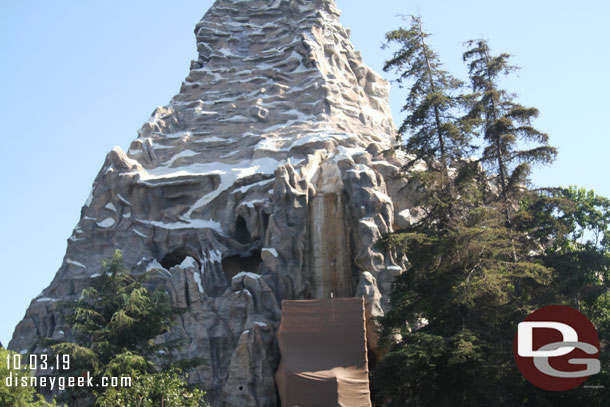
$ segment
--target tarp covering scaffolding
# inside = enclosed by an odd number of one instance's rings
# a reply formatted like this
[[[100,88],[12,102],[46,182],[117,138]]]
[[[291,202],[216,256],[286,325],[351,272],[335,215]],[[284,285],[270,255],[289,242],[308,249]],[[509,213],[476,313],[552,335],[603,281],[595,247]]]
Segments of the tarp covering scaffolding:
[[[329,299],[298,301],[282,301],[282,315],[278,338],[281,355],[281,362],[275,377],[283,407],[371,407],[370,399],[364,305],[363,298],[335,298]]]

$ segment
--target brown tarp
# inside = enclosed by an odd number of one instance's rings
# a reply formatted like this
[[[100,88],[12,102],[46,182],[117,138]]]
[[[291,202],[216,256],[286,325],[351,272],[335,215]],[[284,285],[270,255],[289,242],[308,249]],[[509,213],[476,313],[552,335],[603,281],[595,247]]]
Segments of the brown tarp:
[[[329,299],[298,301],[282,301],[282,315],[278,338],[281,355],[281,362],[275,377],[283,407],[371,407],[370,401],[364,309],[363,298],[335,298]]]

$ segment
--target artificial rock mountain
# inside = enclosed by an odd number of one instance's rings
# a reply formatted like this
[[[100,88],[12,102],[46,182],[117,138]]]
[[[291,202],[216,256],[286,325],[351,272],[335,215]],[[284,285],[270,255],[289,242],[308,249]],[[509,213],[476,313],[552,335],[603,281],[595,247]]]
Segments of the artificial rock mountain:
[[[38,338],[71,339],[56,311],[57,301],[76,296],[99,270],[102,261],[121,248],[126,266],[138,275],[147,274],[151,283],[168,291],[175,303],[187,309],[170,332],[157,340],[186,339],[181,358],[202,357],[206,362],[191,372],[190,380],[205,387],[214,406],[277,406],[274,375],[279,359],[275,334],[279,324],[281,300],[357,296],[364,295],[368,317],[384,313],[392,279],[405,268],[405,259],[395,259],[374,244],[384,234],[409,224],[416,213],[412,194],[398,171],[406,158],[392,152],[396,132],[388,105],[388,84],[365,65],[349,41],[349,32],[341,26],[334,0],[218,0],[195,27],[198,55],[178,93],[165,107],[158,107],[139,131],[126,154],[118,146],[107,155],[68,244],[64,260],[51,284],[31,303],[23,320],[18,324],[9,347],[19,352],[41,352]],[[373,321],[369,321],[369,347],[375,348]]]

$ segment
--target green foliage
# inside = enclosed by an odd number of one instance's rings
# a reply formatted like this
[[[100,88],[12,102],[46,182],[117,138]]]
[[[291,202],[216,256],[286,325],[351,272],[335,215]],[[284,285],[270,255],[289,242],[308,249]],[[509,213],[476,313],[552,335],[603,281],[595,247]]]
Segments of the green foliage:
[[[562,302],[578,308],[586,307],[607,289],[610,278],[610,243],[608,237],[610,233],[610,201],[606,198],[598,196],[592,191],[572,187],[549,189],[535,192],[530,190],[522,201],[520,210],[515,217],[515,227],[525,232],[529,238],[538,242],[540,246],[539,252],[547,265],[557,270],[558,275],[554,287],[554,293],[559,296]]]
[[[15,376],[19,377],[30,376],[31,372],[26,366],[21,369],[14,369],[12,365],[7,365],[7,358],[13,356],[15,353],[0,347],[0,406],[5,407],[48,407],[57,406],[56,401],[46,402],[42,396],[37,394],[35,388],[28,386],[18,386],[14,385],[8,386],[6,380],[12,372],[13,378],[13,384],[15,384]]]
[[[510,382],[520,383],[520,375],[513,364],[512,341],[516,324],[540,304],[538,293],[552,282],[553,271],[534,256],[527,255],[536,247],[534,243],[517,232],[506,227],[502,212],[495,207],[488,207],[480,204],[468,210],[468,215],[454,220],[454,228],[448,231],[419,226],[408,234],[393,236],[394,244],[404,238],[403,247],[412,265],[411,269],[395,280],[391,298],[391,308],[381,320],[382,339],[391,350],[373,374],[380,396],[390,406],[412,405],[417,406],[454,405],[497,405],[496,388],[515,386]],[[395,375],[399,365],[404,375]],[[515,262],[515,250],[520,261]]]
[[[400,28],[386,34],[386,46],[398,45],[399,49],[395,51],[392,58],[385,62],[384,71],[394,70],[398,75],[396,82],[403,86],[408,82],[409,92],[402,110],[409,113],[400,128],[400,133],[404,135],[409,134],[405,147],[406,151],[416,156],[412,164],[421,159],[425,161],[430,169],[436,169],[446,176],[450,165],[472,150],[471,141],[471,120],[458,119],[454,116],[464,104],[468,97],[460,93],[464,84],[442,69],[438,55],[428,45],[425,40],[430,35],[423,30],[420,18],[411,16],[411,25],[408,29]]]
[[[160,291],[151,293],[123,267],[121,252],[117,250],[111,260],[104,263],[98,277],[94,278],[91,286],[84,289],[78,298],[60,305],[64,320],[76,337],[76,343],[66,342],[52,346],[55,353],[72,355],[77,368],[87,371],[93,371],[96,375],[126,373],[134,371],[154,371],[154,364],[151,359],[161,351],[167,351],[165,347],[153,344],[153,338],[165,332],[172,326],[174,316],[179,312],[172,305],[168,295]]]
[[[568,204],[561,208],[563,212],[562,216],[563,220],[568,222],[569,228],[569,235],[573,245],[595,246],[606,253],[610,252],[610,200],[604,197],[597,196],[593,190],[588,191],[582,188],[571,187],[567,189],[563,188],[559,190],[560,196],[567,200]]]
[[[608,401],[609,396],[606,389],[610,388],[610,355],[608,351],[610,342],[610,199],[596,195],[594,191],[571,187],[554,189],[537,194],[528,200],[528,205],[523,205],[528,211],[530,206],[547,208],[537,219],[536,226],[543,230],[551,230],[552,239],[546,241],[543,259],[548,266],[556,269],[556,277],[550,289],[555,303],[562,303],[578,309],[589,317],[598,330],[602,348],[600,353],[601,373],[591,378],[588,383],[593,386],[604,386],[591,391],[589,397]]]
[[[385,237],[386,246],[407,253],[412,268],[395,280],[391,297],[391,310],[380,320],[382,339],[390,351],[372,374],[378,395],[377,405],[392,406],[570,406],[584,403],[599,405],[610,402],[610,396],[603,389],[610,388],[610,358],[607,353],[610,330],[610,252],[604,244],[608,229],[603,221],[608,215],[605,198],[571,188],[540,191],[527,191],[510,227],[505,223],[502,207],[480,202],[455,221],[457,226],[451,231],[442,231],[427,225],[418,225],[407,233]],[[602,373],[589,378],[588,385],[606,387],[580,388],[567,392],[544,392],[526,383],[513,362],[512,345],[517,323],[536,308],[551,304],[565,304],[576,308],[587,315],[597,328],[600,336]],[[589,240],[583,240],[582,231],[591,231]]]
[[[548,136],[531,125],[539,111],[517,104],[514,96],[498,86],[500,77],[516,70],[508,62],[509,54],[492,55],[485,40],[470,41],[464,54],[474,95],[464,95],[458,81],[440,69],[439,57],[426,46],[427,37],[418,18],[413,18],[411,28],[391,31],[386,37],[388,43],[398,43],[400,48],[386,64],[385,70],[394,69],[400,74],[398,82],[410,81],[410,89],[404,109],[409,114],[401,127],[401,133],[412,132],[404,147],[428,164],[427,171],[409,173],[410,180],[419,185],[420,204],[426,214],[421,221],[405,230],[383,237],[378,244],[396,255],[407,255],[411,267],[394,281],[390,300],[391,308],[380,320],[381,343],[388,351],[372,373],[375,403],[380,406],[543,406],[604,405],[610,403],[609,356],[605,356],[610,332],[610,201],[586,190],[558,188],[534,191],[526,188],[531,165],[552,162],[557,151],[548,144]],[[577,308],[592,320],[600,333],[602,372],[589,380],[595,389],[579,388],[569,392],[544,392],[529,384],[517,370],[512,351],[517,324],[536,308],[551,304],[566,304]],[[473,126],[480,128],[483,148],[479,160],[465,159],[472,151]],[[457,114],[465,105],[468,111],[465,118]]]
[[[92,279],[92,285],[83,290],[78,298],[60,304],[63,319],[74,335],[76,341],[57,343],[51,346],[54,354],[71,354],[71,365],[69,371],[56,373],[65,376],[77,376],[90,372],[94,382],[99,382],[102,377],[139,377],[147,383],[156,383],[160,386],[171,385],[178,391],[179,387],[174,376],[170,378],[156,373],[158,368],[165,369],[173,368],[174,363],[170,355],[177,345],[172,343],[156,344],[154,338],[168,331],[181,310],[173,306],[167,293],[159,291],[151,292],[135,279],[123,265],[121,252],[117,250],[112,258],[104,263],[97,278]],[[110,390],[115,397],[125,397],[131,389],[105,389],[94,392],[97,399]],[[74,400],[75,390],[67,390],[63,396],[63,400]],[[174,404],[178,406],[189,406],[192,404]],[[91,393],[88,398],[94,399]],[[77,391],[82,394],[82,388]]]
[[[473,99],[469,117],[480,119],[485,144],[481,160],[498,178],[498,184],[510,224],[510,205],[520,187],[526,184],[532,164],[540,163],[547,164],[553,161],[557,153],[556,149],[548,145],[548,135],[532,127],[532,120],[540,114],[536,108],[522,106],[515,101],[515,96],[500,88],[498,84],[501,75],[506,75],[518,69],[508,63],[510,55],[505,53],[496,56],[492,55],[487,41],[483,40],[467,41],[468,49],[462,57],[468,64],[469,74],[473,90],[478,96]],[[523,150],[523,144],[534,144]]]
[[[99,397],[96,401],[95,407],[197,407],[208,406],[204,399],[204,393],[196,389],[190,390],[176,372],[171,373],[163,372],[162,373],[146,374],[136,374],[133,378],[133,383],[131,387],[127,388],[110,388]]]
[[[451,229],[453,219],[459,209],[455,204],[457,196],[463,195],[469,187],[472,178],[478,176],[478,163],[465,160],[476,150],[472,141],[479,117],[462,115],[474,96],[463,93],[464,83],[456,79],[443,69],[439,57],[429,46],[427,42],[429,35],[423,30],[420,18],[412,16],[410,28],[400,28],[386,34],[386,47],[398,47],[391,58],[385,62],[384,71],[393,70],[398,76],[396,80],[401,86],[408,86],[409,90],[403,110],[407,115],[400,128],[401,135],[405,138],[404,150],[413,157],[404,169],[409,172],[410,182],[418,186],[422,193],[422,206],[428,211],[426,219],[442,228]],[[415,170],[417,163],[426,163],[422,170]]]

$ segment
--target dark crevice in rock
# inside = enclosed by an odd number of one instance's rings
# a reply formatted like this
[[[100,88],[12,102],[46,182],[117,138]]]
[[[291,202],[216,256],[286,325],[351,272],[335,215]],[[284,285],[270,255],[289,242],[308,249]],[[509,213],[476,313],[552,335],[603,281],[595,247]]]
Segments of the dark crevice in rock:
[[[167,270],[182,263],[186,257],[192,257],[199,263],[197,260],[197,256],[188,250],[184,248],[178,248],[165,255],[160,262],[163,267]]]
[[[236,221],[235,228],[235,238],[239,243],[246,244],[251,242],[251,236],[249,231],[245,220],[242,216],[238,216]]]
[[[266,231],[268,227],[270,215],[264,212],[262,214],[262,220],[263,230]]]
[[[233,277],[243,271],[259,274],[259,267],[262,262],[260,250],[255,250],[249,255],[244,256],[236,255],[226,257],[222,259],[222,269],[228,283],[230,283]]]
[[[184,290],[185,298],[187,307],[190,308],[191,306],[191,299],[189,293],[188,281],[189,280],[185,279]]]
[[[367,343],[368,366],[369,372],[371,372],[375,369],[377,362],[377,356],[376,351],[370,348]]]

